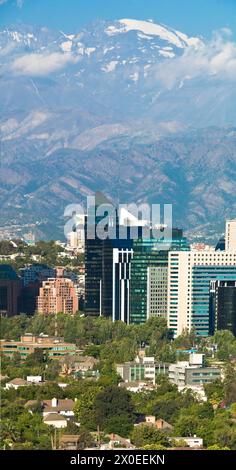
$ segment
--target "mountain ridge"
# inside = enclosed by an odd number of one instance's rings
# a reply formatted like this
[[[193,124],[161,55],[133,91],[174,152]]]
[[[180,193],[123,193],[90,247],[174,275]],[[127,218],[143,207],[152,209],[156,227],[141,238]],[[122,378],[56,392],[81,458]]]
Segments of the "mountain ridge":
[[[212,237],[209,225],[216,226],[216,231],[221,234],[221,224],[215,221],[211,206],[224,219],[235,215],[234,185],[236,152],[235,145],[236,98],[235,81],[219,67],[219,56],[229,42],[206,43],[202,38],[192,38],[163,25],[139,21],[137,30],[136,20],[123,19],[118,21],[100,21],[74,34],[22,25],[17,33],[13,27],[0,31],[0,55],[1,71],[0,90],[1,180],[0,195],[2,225],[9,223],[24,228],[28,223],[35,225],[40,237],[53,232],[53,225],[58,235],[62,236],[64,206],[100,189],[116,200],[121,193],[130,202],[162,202],[176,200],[176,223],[184,225],[190,234],[198,233],[199,226],[206,236]],[[217,184],[221,194],[217,196],[212,184],[217,168]],[[150,29],[168,36],[165,40],[156,34],[150,34]],[[195,155],[197,147],[202,155],[200,161]],[[186,192],[187,196],[188,215],[184,206]],[[205,192],[209,202],[203,198],[201,191]],[[127,174],[127,178],[122,178],[122,170]],[[201,194],[201,205],[196,201]],[[200,60],[200,68],[196,69]]]

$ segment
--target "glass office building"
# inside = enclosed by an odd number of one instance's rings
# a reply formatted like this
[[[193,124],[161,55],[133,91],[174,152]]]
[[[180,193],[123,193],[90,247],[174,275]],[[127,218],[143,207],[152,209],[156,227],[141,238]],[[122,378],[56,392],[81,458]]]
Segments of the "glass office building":
[[[203,266],[195,266],[192,270],[192,326],[199,336],[208,336],[210,331],[212,333],[212,317],[210,314],[210,301],[211,281],[219,281],[236,280],[236,266],[228,266],[207,265]]]
[[[236,280],[228,280],[226,281],[218,280],[211,282],[210,301],[210,325],[211,329],[210,334],[214,334],[215,330],[228,330],[232,332],[236,337]]]
[[[176,251],[189,250],[189,245],[186,238],[183,235],[183,231],[179,229],[173,229],[172,239],[138,239],[133,241],[133,258],[131,262],[130,300],[130,323],[139,324],[147,322],[147,301],[148,279],[148,267],[168,267],[168,252],[178,250]],[[163,249],[161,249],[161,245],[163,245]]]

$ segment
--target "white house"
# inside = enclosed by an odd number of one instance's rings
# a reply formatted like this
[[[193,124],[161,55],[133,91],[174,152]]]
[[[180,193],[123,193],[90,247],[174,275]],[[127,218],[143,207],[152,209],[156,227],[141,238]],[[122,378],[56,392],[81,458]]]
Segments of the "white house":
[[[49,413],[48,415],[43,418],[44,423],[48,425],[50,425],[58,429],[65,428],[67,425],[67,419],[63,416],[57,413]]]
[[[11,381],[6,383],[5,388],[7,390],[11,389],[9,388],[14,388],[16,391],[19,387],[26,386],[30,385],[27,381],[21,378],[16,378],[12,380]]]

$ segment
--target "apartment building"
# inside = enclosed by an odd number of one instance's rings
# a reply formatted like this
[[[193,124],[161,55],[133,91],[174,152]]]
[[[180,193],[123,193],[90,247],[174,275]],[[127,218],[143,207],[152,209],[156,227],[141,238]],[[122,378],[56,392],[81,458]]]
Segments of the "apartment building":
[[[39,295],[37,298],[37,310],[39,314],[47,315],[59,313],[63,313],[73,315],[78,311],[78,298],[76,290],[74,283],[70,279],[62,278],[53,278],[43,282],[41,289],[40,287]]]

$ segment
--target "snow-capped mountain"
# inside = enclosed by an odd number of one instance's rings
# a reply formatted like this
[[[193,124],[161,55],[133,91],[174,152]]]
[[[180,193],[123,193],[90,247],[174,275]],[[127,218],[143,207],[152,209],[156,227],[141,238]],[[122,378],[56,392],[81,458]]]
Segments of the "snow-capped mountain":
[[[147,194],[137,192],[134,188],[145,170],[145,157],[140,150],[144,144],[144,152],[149,151],[148,145],[162,138],[175,139],[180,132],[183,136],[190,128],[233,125],[236,118],[236,98],[234,61],[235,47],[219,39],[210,42],[200,38],[192,37],[163,25],[148,21],[123,19],[116,21],[98,21],[80,31],[62,32],[26,25],[9,26],[0,32],[0,99],[1,171],[0,180],[4,188],[0,192],[0,203],[4,214],[15,222],[27,217],[32,211],[36,191],[38,201],[47,201],[50,175],[47,170],[49,162],[57,162],[58,171],[51,190],[55,211],[71,198],[71,186],[79,193],[85,195],[96,189],[96,182],[102,177],[98,164],[103,170],[110,144],[119,154],[119,147],[129,149],[137,139],[140,146],[135,167],[132,157],[126,162],[131,173],[129,197],[149,198],[150,181],[146,187]],[[75,165],[76,157],[80,159],[80,175],[73,175],[66,162],[66,155]],[[118,171],[114,166],[113,179],[109,175],[109,188],[118,186],[114,179]],[[98,152],[99,158],[86,158],[87,152]],[[33,208],[34,213],[41,219],[43,211]],[[165,181],[169,181],[168,171],[160,176]],[[44,173],[46,177],[41,182],[40,175]],[[180,188],[175,180],[176,192]],[[184,178],[180,175],[180,186]]]

